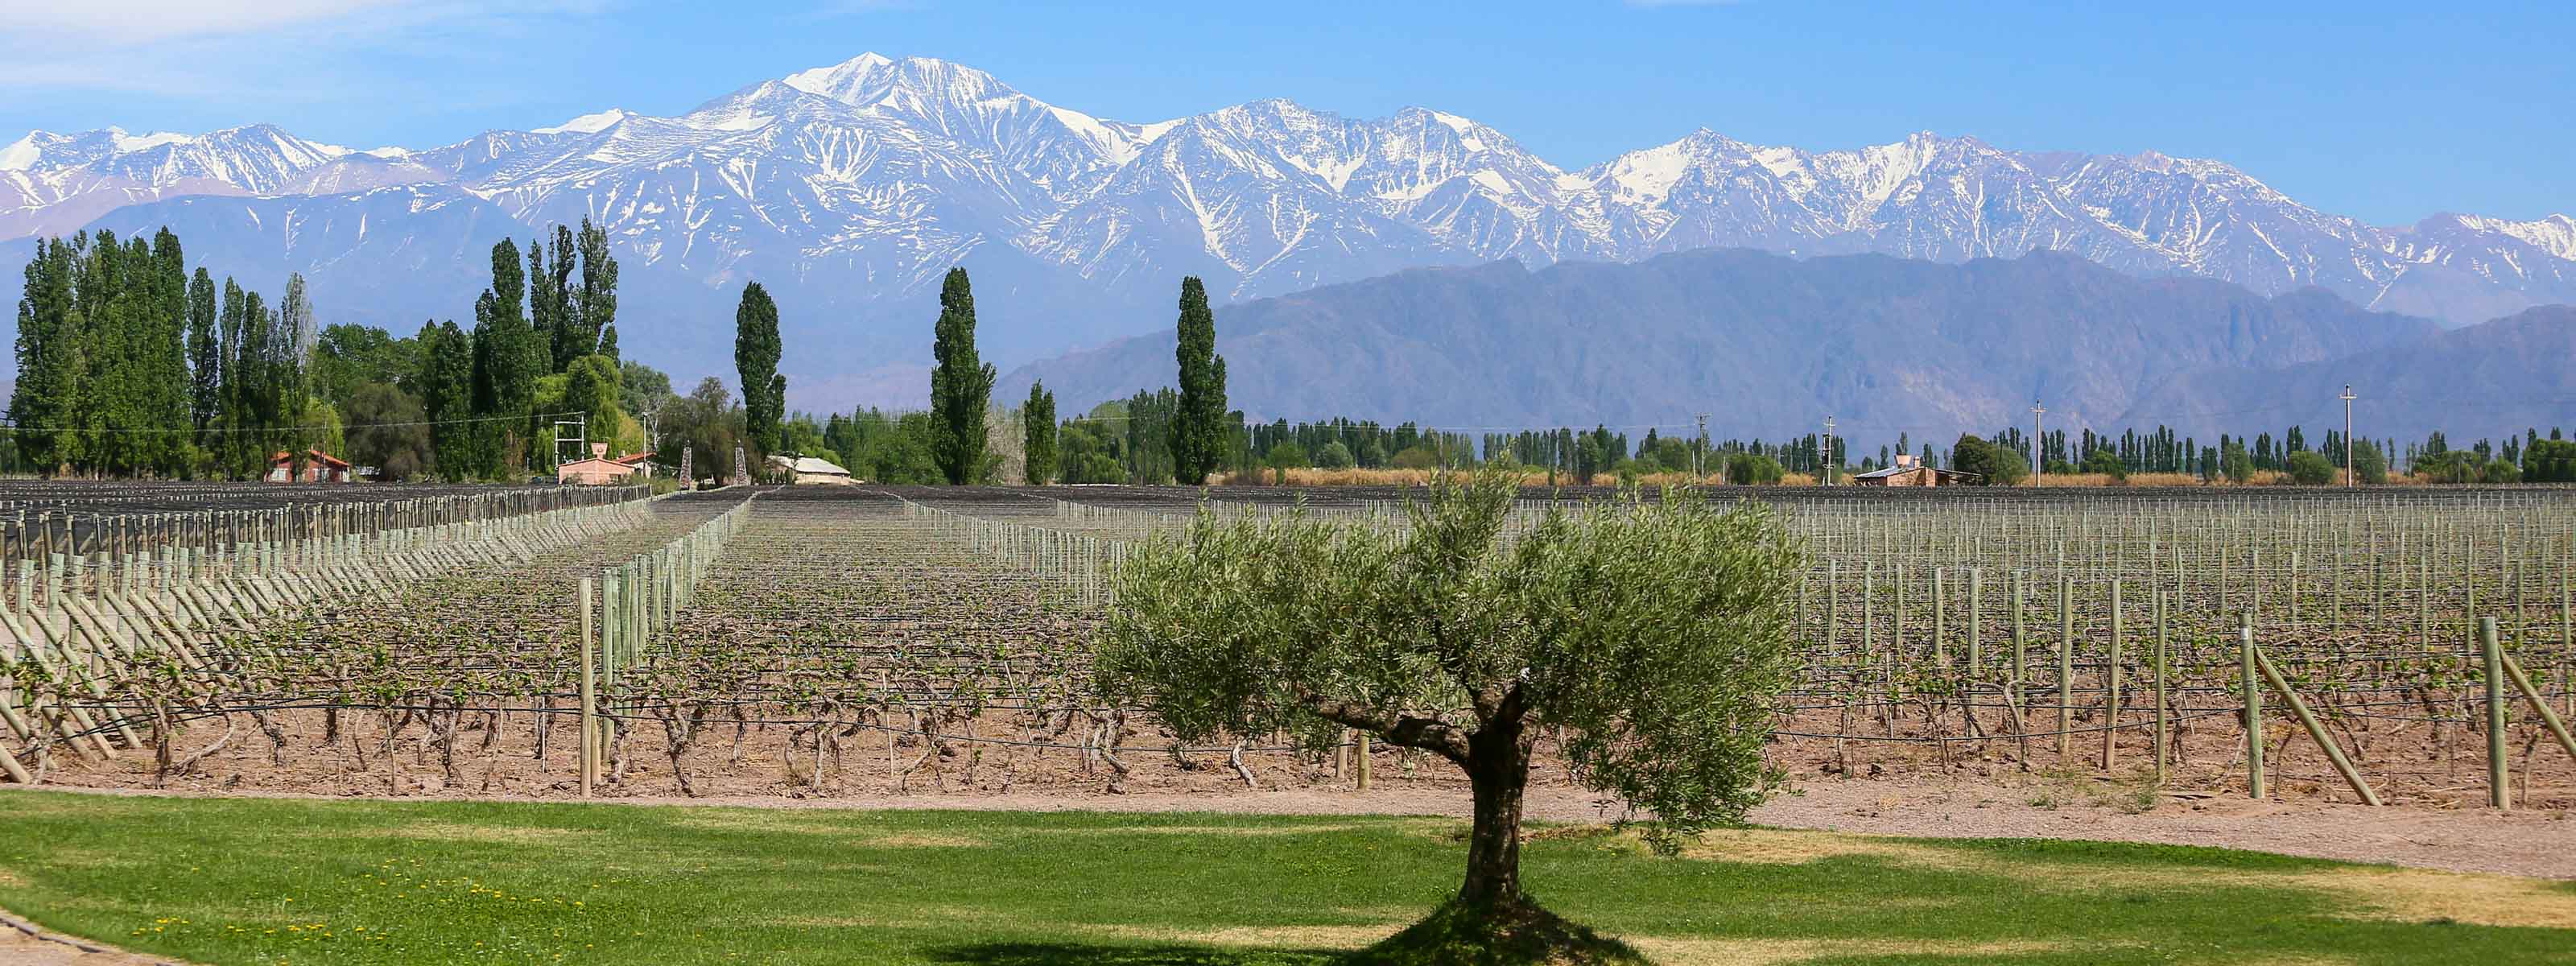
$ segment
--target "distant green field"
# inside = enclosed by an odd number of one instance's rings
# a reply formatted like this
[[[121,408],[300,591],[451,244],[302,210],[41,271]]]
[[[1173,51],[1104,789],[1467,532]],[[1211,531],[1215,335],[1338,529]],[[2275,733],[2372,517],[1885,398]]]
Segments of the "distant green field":
[[[202,964],[523,964],[1106,963],[1159,966],[1326,962],[1423,916],[1453,888],[1463,862],[1462,823],[1440,819],[789,810],[560,804],[151,799],[19,790],[0,795],[0,906],[59,930]],[[1543,903],[1672,963],[2266,963],[2271,964],[2566,963],[2576,947],[2576,892],[2562,883],[2417,872],[2209,849],[2041,841],[1901,840],[1778,831],[1715,834],[1680,858],[1660,858],[1606,829],[1543,829],[1528,850],[1526,878]]]

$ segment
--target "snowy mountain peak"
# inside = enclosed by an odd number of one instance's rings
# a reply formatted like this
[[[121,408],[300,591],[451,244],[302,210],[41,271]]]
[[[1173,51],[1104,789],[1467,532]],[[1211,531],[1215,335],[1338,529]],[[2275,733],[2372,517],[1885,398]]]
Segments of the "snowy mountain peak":
[[[420,253],[471,252],[435,230],[498,232],[590,218],[673,293],[694,293],[749,276],[801,290],[818,316],[848,319],[925,294],[949,266],[971,263],[994,290],[1124,319],[1116,307],[1161,304],[1170,278],[1195,273],[1228,299],[1280,294],[1420,266],[1489,262],[1632,261],[1690,248],[1747,247],[1802,255],[1867,251],[1943,262],[2061,250],[2131,274],[2219,277],[2270,294],[2319,285],[2361,304],[2469,321],[2543,301],[2576,301],[2576,218],[2524,221],[2445,215],[2403,228],[2378,228],[2301,205],[2224,163],[2146,151],[2128,155],[2007,151],[1974,138],[1921,131],[1845,151],[1754,145],[1706,128],[1568,172],[1474,119],[1422,106],[1360,119],[1273,97],[1143,125],[1045,102],[969,65],[869,53],[748,86],[670,118],[611,108],[531,131],[493,130],[444,147],[356,152],[257,124],[199,135],[35,132],[0,146],[0,239],[76,231],[115,212],[265,212],[222,244],[241,251],[291,249],[309,225],[346,224],[375,243]],[[439,271],[471,266],[471,256],[418,254]],[[434,206],[394,206],[398,197],[438,199]]]
[[[2558,258],[2576,260],[2576,219],[2564,214],[2553,214],[2537,220],[2521,221],[2469,215],[2447,214],[2435,218],[2453,220],[2461,227],[2474,232],[2499,234],[2514,238]]]
[[[0,149],[0,170],[34,170],[77,166],[169,145],[182,145],[196,142],[198,137],[170,132],[150,132],[133,136],[120,127],[110,127],[68,135],[36,130]]]
[[[634,115],[621,108],[612,108],[604,111],[578,116],[557,125],[533,129],[530,133],[538,134],[593,133],[603,130]]]
[[[892,63],[890,59],[873,52],[867,52],[842,63],[818,67],[788,75],[785,79],[786,83],[801,90],[832,96],[834,91],[854,88],[876,72]]]

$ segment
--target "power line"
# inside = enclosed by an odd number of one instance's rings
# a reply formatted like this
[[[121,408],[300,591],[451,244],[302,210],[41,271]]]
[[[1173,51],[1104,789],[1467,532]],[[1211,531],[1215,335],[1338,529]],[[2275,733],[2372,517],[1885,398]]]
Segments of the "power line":
[[[306,431],[321,432],[333,428],[326,425],[310,425],[263,427],[208,427],[202,430],[191,428],[120,428],[41,426],[21,426],[1,418],[14,431],[108,434],[181,434],[196,435],[202,433],[280,433]],[[502,421],[549,419],[584,414],[578,411],[557,413],[533,413],[526,416],[496,416],[441,420],[344,424],[340,427],[344,432],[352,428],[403,427],[433,426]]]

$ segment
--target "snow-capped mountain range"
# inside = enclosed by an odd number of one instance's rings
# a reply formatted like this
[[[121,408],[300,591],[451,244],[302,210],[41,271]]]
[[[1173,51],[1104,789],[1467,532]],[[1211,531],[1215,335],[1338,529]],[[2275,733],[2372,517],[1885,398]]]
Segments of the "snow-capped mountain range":
[[[1145,125],[1104,119],[1039,101],[976,69],[934,59],[864,56],[740,89],[673,118],[610,109],[529,131],[492,131],[443,148],[349,150],[259,124],[198,135],[34,132],[0,148],[0,241],[98,227],[176,229],[194,254],[261,287],[303,270],[323,313],[394,326],[465,314],[493,239],[591,217],[623,248],[625,345],[646,357],[690,358],[730,339],[730,302],[743,279],[758,278],[778,296],[792,329],[844,353],[806,359],[806,374],[871,370],[898,384],[926,357],[932,294],[945,269],[963,263],[975,274],[990,350],[1006,362],[1168,325],[1179,275],[1197,274],[1230,301],[1281,294],[1413,267],[1494,261],[1635,260],[1687,248],[1748,247],[1801,255],[1873,252],[1944,261],[2062,249],[2137,275],[2207,275],[2269,294],[2318,285],[2361,305],[2468,324],[2538,303],[2576,302],[2576,219],[2516,221],[2445,213],[2396,229],[2310,209],[2217,160],[2005,151],[1973,138],[1916,134],[1891,144],[1826,153],[1746,144],[1706,129],[1579,170],[1563,169],[1477,121],[1423,108],[1360,120],[1271,99]],[[807,379],[799,402],[839,402],[874,386]]]

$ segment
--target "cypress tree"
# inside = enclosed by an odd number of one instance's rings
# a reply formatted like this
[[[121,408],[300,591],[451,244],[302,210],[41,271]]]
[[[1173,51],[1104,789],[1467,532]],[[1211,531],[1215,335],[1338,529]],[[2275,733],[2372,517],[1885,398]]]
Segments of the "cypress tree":
[[[779,434],[784,402],[784,378],[775,371],[783,352],[776,304],[757,281],[746,284],[737,309],[736,361],[745,410],[747,434],[764,455],[780,448]]]
[[[935,365],[932,377],[933,460],[951,485],[971,484],[980,475],[986,447],[985,416],[996,373],[993,366],[981,362],[974,340],[976,323],[970,283],[964,268],[952,268],[945,278],[940,299],[941,311],[935,326],[934,355]]]
[[[1200,278],[1184,277],[1180,296],[1176,354],[1179,370],[1179,401],[1171,431],[1171,447],[1177,479],[1184,485],[1200,485],[1217,466],[1225,450],[1228,435],[1223,424],[1226,411],[1225,361],[1215,353],[1215,325]]]
[[[1025,473],[1026,482],[1032,485],[1045,485],[1054,479],[1057,467],[1057,428],[1053,393],[1046,392],[1041,381],[1033,381],[1028,400],[1023,408]]]

